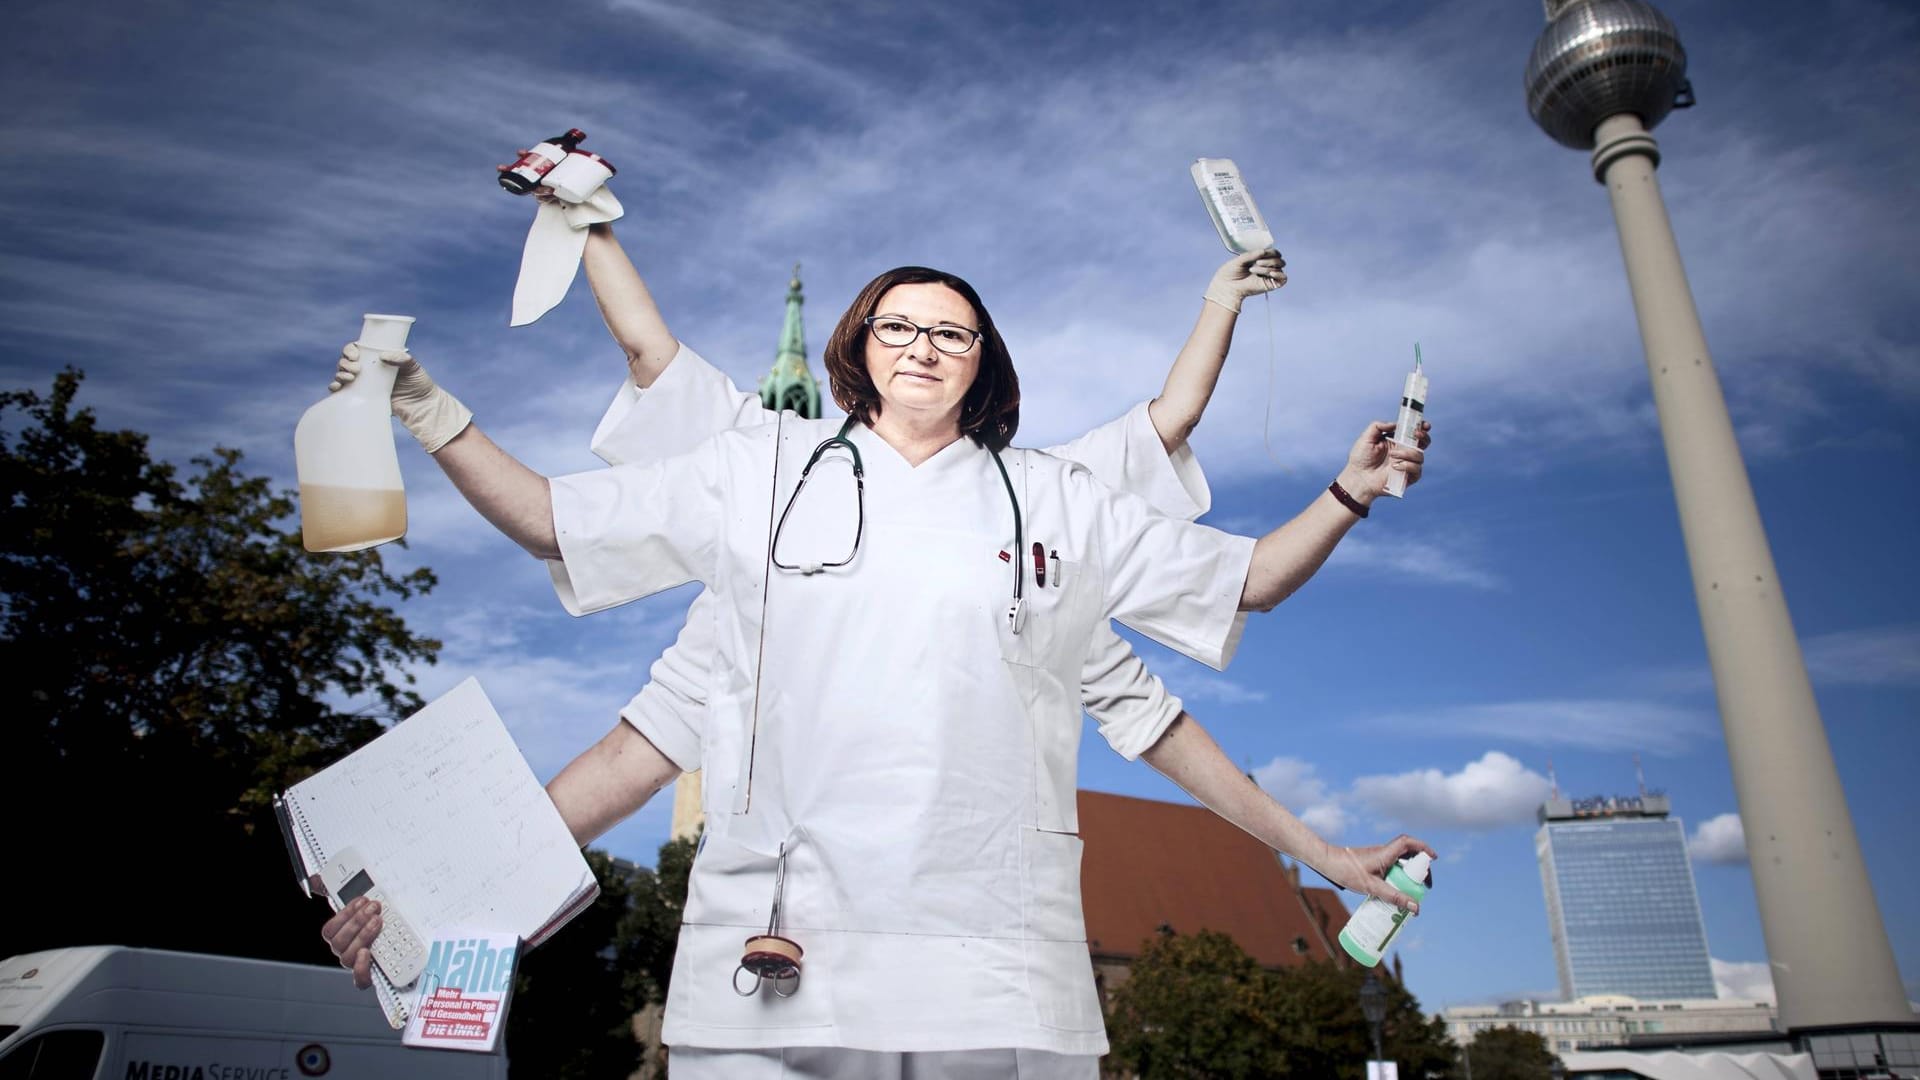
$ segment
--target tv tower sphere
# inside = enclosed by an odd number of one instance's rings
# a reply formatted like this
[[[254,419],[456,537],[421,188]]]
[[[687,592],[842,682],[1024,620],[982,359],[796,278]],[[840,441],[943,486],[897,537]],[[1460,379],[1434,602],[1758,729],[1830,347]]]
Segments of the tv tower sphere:
[[[1545,0],[1550,23],[1536,41],[1525,74],[1528,111],[1535,122],[1556,141],[1572,149],[1591,150],[1596,145],[1595,130],[1601,121],[1618,114],[1635,114],[1649,131],[1675,107],[1692,105],[1691,89],[1685,77],[1686,57],[1673,22],[1644,0]]]

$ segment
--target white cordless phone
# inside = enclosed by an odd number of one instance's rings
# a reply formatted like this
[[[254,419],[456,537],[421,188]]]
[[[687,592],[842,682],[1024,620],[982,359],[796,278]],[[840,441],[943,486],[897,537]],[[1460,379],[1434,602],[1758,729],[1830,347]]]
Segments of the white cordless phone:
[[[410,986],[424,969],[428,956],[424,941],[375,882],[356,849],[348,848],[338,852],[322,871],[321,878],[337,910],[363,895],[381,905],[382,930],[371,945],[373,958],[387,978],[396,988]]]

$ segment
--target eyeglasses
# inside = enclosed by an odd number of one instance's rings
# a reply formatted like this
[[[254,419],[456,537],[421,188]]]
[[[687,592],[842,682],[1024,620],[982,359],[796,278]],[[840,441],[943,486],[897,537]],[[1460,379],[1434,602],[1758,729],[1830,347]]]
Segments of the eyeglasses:
[[[970,350],[980,337],[980,331],[949,324],[922,326],[897,316],[877,315],[863,319],[877,341],[889,346],[903,347],[912,343],[921,333],[925,333],[935,349],[951,355],[960,355]]]

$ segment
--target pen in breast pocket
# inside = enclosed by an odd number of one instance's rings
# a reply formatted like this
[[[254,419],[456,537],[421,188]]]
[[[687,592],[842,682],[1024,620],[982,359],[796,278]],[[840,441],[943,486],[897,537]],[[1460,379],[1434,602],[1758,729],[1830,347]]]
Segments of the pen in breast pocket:
[[[1063,579],[1061,573],[1061,561],[1056,548],[1051,553],[1050,560],[1052,564],[1052,573],[1054,580],[1054,584],[1056,588],[1061,587],[1063,583]]]
[[[1036,585],[1045,587],[1047,579],[1047,564],[1044,545],[1036,540],[1032,545],[1032,555],[1034,567]]]

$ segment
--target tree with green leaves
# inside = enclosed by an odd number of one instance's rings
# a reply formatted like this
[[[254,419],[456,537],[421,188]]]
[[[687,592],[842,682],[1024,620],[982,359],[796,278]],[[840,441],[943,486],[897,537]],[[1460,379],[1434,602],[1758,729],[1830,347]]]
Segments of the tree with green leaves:
[[[1479,1031],[1462,1049],[1461,1066],[1457,1075],[1472,1080],[1549,1080],[1551,1067],[1557,1058],[1539,1034],[1510,1027],[1496,1027]]]
[[[1365,969],[1328,961],[1304,963],[1272,971],[1264,970],[1225,934],[1205,930],[1195,935],[1168,935],[1149,943],[1113,996],[1107,1028],[1113,1052],[1104,1064],[1110,1071],[1136,1075],[1146,1080],[1168,1078],[1292,1077],[1301,1080],[1362,1080],[1372,1048],[1371,1033],[1358,999]],[[1402,985],[1387,980],[1387,1013],[1382,1025],[1382,1049],[1406,1080],[1449,1077],[1455,1052],[1441,1021],[1424,1017],[1417,1001]]]
[[[665,1003],[695,843],[688,838],[662,844],[654,870],[619,863],[591,848],[585,854],[602,888],[596,903],[538,949],[528,952],[517,973],[514,999],[509,1008],[507,1038],[511,1075],[568,1080],[629,1076],[642,1067],[643,1046],[636,1038],[633,1017],[648,1005]],[[656,1060],[648,1077],[665,1077]]]
[[[1291,1076],[1289,1050],[1279,1027],[1280,1011],[1273,978],[1226,934],[1205,930],[1191,935],[1169,934],[1148,942],[1123,983],[1113,993],[1108,1025],[1111,1053],[1106,1064],[1152,1080],[1164,1078],[1250,1078]]]
[[[271,794],[347,752],[421,704],[406,667],[433,662],[440,643],[412,632],[388,604],[427,592],[436,582],[429,570],[390,573],[377,551],[317,556],[303,551],[289,494],[244,471],[240,451],[215,447],[183,482],[173,464],[152,459],[143,433],[102,428],[90,409],[75,407],[83,376],[71,369],[55,377],[50,393],[0,392],[0,656],[8,721],[0,738],[0,809],[10,823],[8,862],[36,886],[11,891],[11,916],[0,928],[0,956],[67,944],[118,943],[314,961],[331,959],[317,933],[321,913],[301,897],[270,806]]]
[[[645,992],[628,979],[617,930],[632,915],[635,895],[653,881],[652,871],[621,872],[606,854],[590,848],[584,853],[601,887],[596,902],[540,947],[527,952],[520,964],[508,1013],[507,1043],[511,1076],[560,1080],[584,1080],[628,1076],[640,1066],[641,1048],[632,1031],[632,1017],[646,1002]]]
[[[674,955],[688,890],[689,874],[698,843],[693,837],[668,840],[659,850],[655,869],[635,878],[631,905],[616,930],[616,941],[630,993],[639,1004],[666,1002]]]
[[[152,459],[143,433],[102,428],[90,409],[75,407],[84,376],[71,369],[55,377],[50,393],[0,391],[0,653],[9,723],[0,729],[0,812],[10,824],[8,863],[29,887],[11,891],[10,918],[0,925],[0,956],[70,945],[113,943],[333,964],[318,931],[325,911],[302,897],[270,804],[272,795],[351,751],[422,705],[407,668],[434,662],[440,643],[413,633],[391,606],[433,588],[431,571],[389,572],[378,550],[316,556],[303,550],[290,494],[244,471],[240,451],[215,447],[183,482],[173,464]],[[603,888],[596,904],[523,960],[509,1019],[509,1059],[515,1076],[582,1078],[629,1075],[640,1063],[631,1017],[649,1001],[664,1001],[693,847],[682,840],[662,847],[659,872],[620,873],[602,852],[585,853]]]
[[[1274,974],[1282,1035],[1289,1059],[1289,1077],[1362,1078],[1365,1074],[1365,1061],[1372,1056],[1371,1030],[1360,1007],[1359,993],[1367,969],[1331,961],[1316,961],[1284,968]],[[1425,1017],[1416,998],[1397,981],[1382,978],[1387,1008],[1381,1027],[1382,1050],[1387,1060],[1397,1062],[1399,1075],[1406,1080],[1448,1076],[1455,1050],[1442,1021]]]

